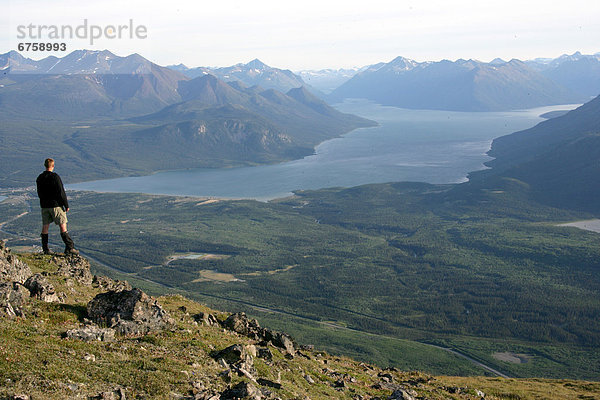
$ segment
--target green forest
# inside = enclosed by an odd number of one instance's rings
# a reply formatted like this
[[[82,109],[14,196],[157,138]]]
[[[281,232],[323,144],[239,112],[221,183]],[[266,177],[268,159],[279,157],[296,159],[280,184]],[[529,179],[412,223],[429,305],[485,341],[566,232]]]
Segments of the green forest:
[[[456,350],[513,377],[562,377],[597,379],[600,368],[600,328],[596,322],[600,311],[600,255],[599,234],[557,224],[591,218],[589,214],[549,207],[533,201],[526,185],[513,179],[499,178],[484,186],[476,184],[434,185],[415,183],[376,184],[352,188],[297,192],[294,196],[265,203],[247,200],[231,201],[134,194],[71,193],[70,230],[78,248],[97,262],[96,268],[104,273],[125,278],[156,293],[177,291],[221,309],[244,310],[270,325],[296,335],[302,341],[375,362],[447,374],[483,374],[454,355],[441,367],[422,342]],[[0,205],[0,214],[7,216],[30,212],[2,227],[4,232],[28,237],[22,244],[37,244],[39,219],[35,192],[25,192],[20,198],[14,194]],[[492,356],[499,351],[527,355],[525,363],[504,362]],[[60,252],[58,233],[51,240]]]

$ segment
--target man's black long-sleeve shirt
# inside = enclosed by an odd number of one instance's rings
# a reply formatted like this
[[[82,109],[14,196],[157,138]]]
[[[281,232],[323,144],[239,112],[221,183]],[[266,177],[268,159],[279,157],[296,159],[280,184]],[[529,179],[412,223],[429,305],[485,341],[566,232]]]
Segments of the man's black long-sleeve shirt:
[[[38,176],[36,180],[38,197],[40,198],[40,206],[43,208],[63,207],[65,210],[69,208],[66,194],[60,176],[52,171],[45,171]]]

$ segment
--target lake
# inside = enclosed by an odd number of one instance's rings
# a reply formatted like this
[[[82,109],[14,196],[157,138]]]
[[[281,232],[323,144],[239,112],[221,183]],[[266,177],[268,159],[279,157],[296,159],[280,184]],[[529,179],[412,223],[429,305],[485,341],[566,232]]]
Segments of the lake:
[[[494,138],[531,127],[543,120],[540,115],[551,111],[573,109],[578,105],[551,106],[519,111],[501,112],[459,112],[424,110],[412,110],[383,106],[361,100],[351,100],[335,106],[338,110],[358,115],[377,121],[380,126],[355,130],[341,137],[321,143],[315,150],[315,154],[302,159],[273,165],[224,169],[194,169],[159,172],[148,176],[102,180],[68,185],[67,189],[103,192],[130,192],[224,198],[268,200],[289,195],[295,190],[331,187],[350,187],[364,184],[403,181],[418,181],[432,183],[456,183],[465,181],[469,172],[485,168],[483,163],[491,159],[486,154]]]

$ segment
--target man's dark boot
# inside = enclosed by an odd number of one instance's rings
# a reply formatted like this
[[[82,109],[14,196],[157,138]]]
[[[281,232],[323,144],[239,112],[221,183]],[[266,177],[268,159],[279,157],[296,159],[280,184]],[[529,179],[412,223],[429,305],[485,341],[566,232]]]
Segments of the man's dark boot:
[[[65,255],[67,255],[71,254],[75,255],[79,254],[79,251],[74,248],[74,243],[67,232],[61,232],[61,237],[66,246],[64,251]]]
[[[47,234],[43,234],[42,232],[41,237],[43,254],[48,255],[48,254],[52,254],[49,249],[48,245],[49,235]]]

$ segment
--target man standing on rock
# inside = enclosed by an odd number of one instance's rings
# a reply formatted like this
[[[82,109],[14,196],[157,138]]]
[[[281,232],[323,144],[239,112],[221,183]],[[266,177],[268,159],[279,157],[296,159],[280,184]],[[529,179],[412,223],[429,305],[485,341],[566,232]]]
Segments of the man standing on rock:
[[[69,209],[68,201],[60,176],[53,172],[54,168],[54,159],[48,158],[44,163],[46,170],[39,175],[36,180],[38,197],[40,198],[40,202],[43,226],[41,235],[43,254],[51,254],[48,245],[48,237],[49,225],[53,222],[60,227],[61,235],[62,239],[66,246],[64,252],[66,255],[79,253],[74,247],[74,242],[70,237],[67,230],[67,213]]]

